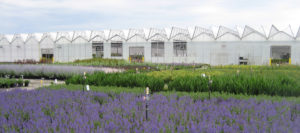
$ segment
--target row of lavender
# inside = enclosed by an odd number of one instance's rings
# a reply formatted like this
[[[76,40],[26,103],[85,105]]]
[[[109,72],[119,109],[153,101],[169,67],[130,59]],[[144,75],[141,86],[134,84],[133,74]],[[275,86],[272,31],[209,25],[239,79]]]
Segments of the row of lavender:
[[[189,97],[179,97],[175,95],[170,96],[156,95],[151,96],[149,103],[149,120],[145,119],[145,102],[142,95],[124,93],[120,94],[92,92],[71,91],[61,90],[47,90],[24,91],[18,90],[7,92],[0,92],[0,132],[152,132],[233,132],[300,132],[300,105],[292,102],[287,102],[257,101],[253,99],[247,100],[240,100],[232,99],[226,100],[222,99],[200,100],[193,99]]]

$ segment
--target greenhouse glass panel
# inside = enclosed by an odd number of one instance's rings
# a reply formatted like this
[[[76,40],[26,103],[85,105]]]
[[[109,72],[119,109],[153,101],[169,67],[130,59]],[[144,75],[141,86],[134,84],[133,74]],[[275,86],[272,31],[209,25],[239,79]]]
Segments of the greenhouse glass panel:
[[[104,50],[103,43],[101,42],[94,42],[93,41],[92,46],[93,57],[101,57],[102,58],[104,54]]]
[[[111,56],[114,57],[118,57],[122,56],[123,52],[122,43],[111,43]]]
[[[179,56],[187,56],[187,42],[182,42],[184,41],[180,42],[173,42],[174,48],[174,55],[178,57]]]
[[[151,53],[152,57],[164,57],[164,42],[152,42],[151,45]]]

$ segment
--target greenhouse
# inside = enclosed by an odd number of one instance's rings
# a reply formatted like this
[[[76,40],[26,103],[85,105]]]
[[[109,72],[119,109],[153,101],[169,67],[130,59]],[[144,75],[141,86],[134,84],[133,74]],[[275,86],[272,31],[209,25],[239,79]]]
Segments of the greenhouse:
[[[239,64],[244,65],[268,65],[272,63],[279,63],[300,65],[300,28],[295,35],[290,26],[284,29],[280,29],[273,25],[269,29],[265,27],[246,26],[239,30],[238,28],[233,29],[222,26],[217,27],[217,29],[199,27],[189,28],[182,28],[176,27],[161,29],[157,28],[143,29],[116,30],[88,31],[56,32],[30,34],[0,35],[0,62],[24,62],[28,61],[53,63],[54,62],[70,62],[83,59],[98,58],[123,59],[132,62],[170,63],[200,64],[223,65]]]

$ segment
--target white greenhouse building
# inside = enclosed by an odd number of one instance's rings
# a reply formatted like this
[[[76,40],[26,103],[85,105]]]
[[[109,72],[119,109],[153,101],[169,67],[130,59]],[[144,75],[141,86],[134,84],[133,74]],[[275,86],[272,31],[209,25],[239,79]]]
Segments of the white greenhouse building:
[[[169,63],[177,63],[221,65],[236,65],[240,64],[259,65],[267,65],[273,62],[300,65],[300,28],[295,35],[290,26],[285,29],[279,29],[273,25],[268,31],[264,27],[256,28],[246,26],[242,29],[231,29],[220,25],[217,30],[199,27],[189,28],[181,28],[175,27],[163,29],[157,29],[155,28],[145,29],[114,30],[94,31],[53,32],[47,33],[25,34],[5,35],[0,35],[0,62],[18,62],[31,61],[38,62],[42,61],[53,62],[70,62],[82,59],[90,59],[96,57],[115,59],[122,59],[134,62]]]

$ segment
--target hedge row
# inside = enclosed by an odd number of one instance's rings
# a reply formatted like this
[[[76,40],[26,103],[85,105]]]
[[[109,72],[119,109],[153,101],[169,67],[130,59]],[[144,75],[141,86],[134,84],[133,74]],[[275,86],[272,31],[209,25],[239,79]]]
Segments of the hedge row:
[[[9,78],[21,78],[23,74],[23,78],[34,79],[39,79],[43,78],[48,79],[55,79],[64,80],[70,77],[71,77],[72,74],[65,73],[61,73],[45,72],[38,71],[34,72],[27,72],[29,71],[22,72],[18,72],[10,71],[0,70],[0,77],[4,77],[8,75],[11,77]]]
[[[17,87],[28,86],[29,84],[29,80],[25,80],[25,81],[21,79],[12,79],[0,78],[0,88],[8,88]]]
[[[205,92],[209,91],[209,87],[211,91],[216,92],[223,92],[237,94],[260,95],[258,94],[285,96],[300,96],[300,88],[296,88],[296,82],[288,77],[280,75],[273,77],[267,77],[262,75],[254,74],[250,75],[246,74],[235,74],[231,75],[219,75],[211,77],[212,83],[210,86],[208,84],[208,77],[195,76],[181,77],[177,78],[170,82],[168,88],[174,90],[178,91],[195,92]]]
[[[107,74],[102,72],[97,72],[93,74],[87,74],[86,76],[86,80],[84,80],[83,75],[75,75],[70,78],[66,79],[66,84],[86,84],[100,86],[110,86],[129,87],[147,87],[151,88],[151,91],[159,91],[163,90],[164,86],[164,81],[161,79],[148,76],[142,73],[141,74],[127,73],[111,73]]]
[[[189,92],[208,92],[208,91],[224,93],[240,94],[255,95],[259,95],[263,94],[267,95],[290,96],[300,96],[300,88],[296,86],[298,86],[296,81],[285,75],[281,74],[277,74],[273,76],[267,76],[263,74],[239,73],[241,74],[228,74],[216,75],[211,77],[212,84],[208,84],[209,80],[208,77],[196,76],[180,76],[173,79],[167,83],[160,77],[155,77],[142,73],[138,74],[132,73],[111,73],[107,74],[102,72],[98,72],[93,74],[88,74],[86,80],[84,80],[82,75],[75,75],[65,81],[68,84],[86,84],[98,86],[108,86],[131,87],[149,87],[153,91],[162,91],[164,87],[164,84],[168,84],[168,90],[182,91]]]

